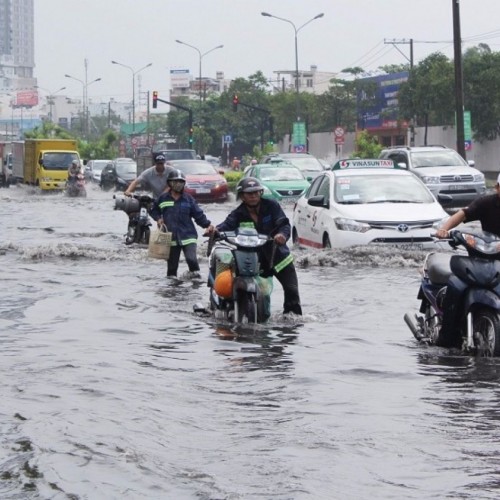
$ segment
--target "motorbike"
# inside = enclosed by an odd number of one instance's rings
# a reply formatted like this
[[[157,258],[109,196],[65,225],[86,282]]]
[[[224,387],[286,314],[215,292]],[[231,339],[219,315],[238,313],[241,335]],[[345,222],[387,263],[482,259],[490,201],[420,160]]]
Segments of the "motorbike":
[[[129,245],[136,243],[149,244],[151,222],[149,217],[149,213],[154,199],[148,195],[143,195],[133,194],[131,197],[114,195],[115,203],[114,209],[124,211],[129,217],[127,232],[125,240],[125,244]]]
[[[240,228],[233,232],[224,232],[216,233],[213,237],[213,243],[209,241],[209,268],[208,285],[210,289],[209,298],[209,310],[198,304],[194,306],[195,312],[213,314],[217,320],[222,320],[237,323],[264,323],[270,316],[270,297],[272,290],[272,277],[266,278],[260,276],[261,268],[259,257],[259,249],[269,241],[273,241],[271,237],[259,233],[253,228]]]
[[[66,182],[65,192],[67,196],[72,197],[86,197],[85,179],[83,174],[80,173],[76,175],[75,180]]]
[[[417,297],[420,301],[420,315],[405,313],[404,320],[417,340],[432,345],[460,348],[464,354],[475,354],[479,356],[500,356],[500,238],[490,233],[475,234],[457,230],[452,230],[448,242],[452,248],[467,251],[457,255],[438,253],[431,253],[427,255],[423,266],[421,283]],[[444,317],[449,327],[445,332],[441,331]]]

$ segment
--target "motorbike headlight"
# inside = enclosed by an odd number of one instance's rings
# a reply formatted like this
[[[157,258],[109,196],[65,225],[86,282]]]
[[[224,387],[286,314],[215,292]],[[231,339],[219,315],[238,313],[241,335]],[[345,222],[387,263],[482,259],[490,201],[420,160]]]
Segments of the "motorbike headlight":
[[[371,229],[370,225],[365,223],[356,221],[356,220],[344,218],[335,218],[334,221],[338,230],[348,231],[364,233]]]
[[[258,235],[242,235],[240,234],[235,237],[228,238],[229,242],[237,245],[243,247],[254,247],[259,246],[261,241]]]
[[[440,177],[438,176],[424,176],[423,175],[422,180],[425,184],[439,184],[440,180]]]
[[[463,238],[469,246],[478,250],[483,253],[492,255],[496,254],[500,252],[500,241],[496,240],[491,241],[487,241],[480,237],[480,236],[468,233],[462,233]]]
[[[484,174],[480,173],[479,174],[475,174],[473,177],[474,182],[480,182],[484,181],[485,177]]]

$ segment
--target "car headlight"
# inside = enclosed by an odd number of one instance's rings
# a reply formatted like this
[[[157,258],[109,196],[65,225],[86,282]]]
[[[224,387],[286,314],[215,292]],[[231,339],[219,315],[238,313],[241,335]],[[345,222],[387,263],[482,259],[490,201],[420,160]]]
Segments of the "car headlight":
[[[351,219],[341,218],[335,218],[334,221],[338,230],[348,231],[364,233],[370,230],[370,225],[365,223],[359,222],[355,220]]]
[[[424,176],[423,175],[422,180],[425,184],[439,184],[440,180],[439,176]]]
[[[479,174],[475,174],[473,177],[473,179],[475,182],[479,182],[484,181],[485,177],[484,174],[480,173]]]

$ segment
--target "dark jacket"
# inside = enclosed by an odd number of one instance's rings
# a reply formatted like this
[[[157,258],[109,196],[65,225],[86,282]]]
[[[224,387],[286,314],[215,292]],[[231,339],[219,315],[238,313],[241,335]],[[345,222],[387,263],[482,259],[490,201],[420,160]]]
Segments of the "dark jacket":
[[[192,219],[202,228],[207,228],[210,223],[203,211],[198,205],[192,196],[186,193],[182,193],[181,197],[175,201],[169,192],[165,192],[156,200],[150,215],[156,220],[161,216],[166,226],[168,231],[172,233],[172,245],[180,245],[182,246],[197,242],[197,232]]]
[[[274,236],[279,233],[283,234],[287,240],[290,238],[291,228],[289,220],[286,216],[279,203],[274,200],[266,199],[261,199],[260,204],[257,224],[255,224],[245,204],[241,204],[228,215],[224,222],[218,225],[217,229],[222,232],[235,230],[239,227],[254,227],[259,233]],[[273,270],[278,273],[285,267],[294,261],[287,244],[276,246],[273,264]],[[273,244],[271,241],[262,247],[261,258],[263,266],[264,274],[270,275],[270,266]]]

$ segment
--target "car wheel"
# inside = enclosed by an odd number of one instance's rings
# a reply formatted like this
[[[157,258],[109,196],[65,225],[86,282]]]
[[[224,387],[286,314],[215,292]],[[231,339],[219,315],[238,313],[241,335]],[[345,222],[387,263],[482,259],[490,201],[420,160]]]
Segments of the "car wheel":
[[[323,248],[326,249],[331,249],[332,247],[330,239],[328,234],[326,232],[323,237]]]

